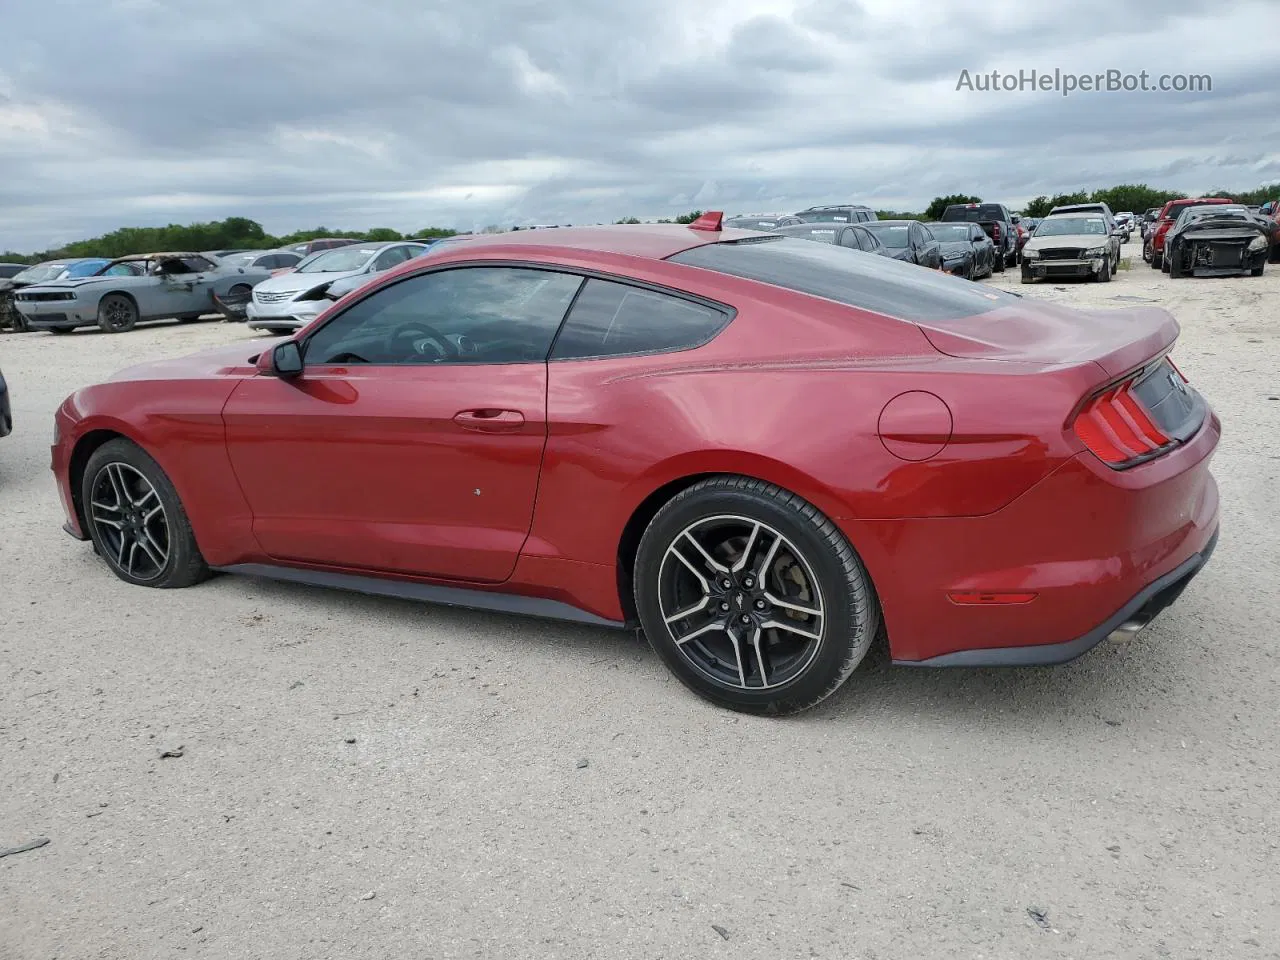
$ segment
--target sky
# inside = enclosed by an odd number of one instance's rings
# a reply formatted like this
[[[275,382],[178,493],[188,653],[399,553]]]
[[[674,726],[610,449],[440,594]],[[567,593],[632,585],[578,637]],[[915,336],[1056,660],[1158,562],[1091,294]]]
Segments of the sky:
[[[476,229],[489,225],[607,222],[629,215],[649,220],[697,209],[787,213],[815,203],[858,202],[880,209],[921,210],[933,196],[960,192],[1016,206],[1036,195],[1136,182],[1193,193],[1280,181],[1280,2],[1273,0],[1075,0],[1068,4],[1023,0],[533,0],[5,0],[0,61],[0,249],[36,251],[119,228],[248,216],[276,235],[312,226]],[[957,90],[962,74],[1031,71],[1076,73],[1209,74],[1209,92],[1086,92]]]

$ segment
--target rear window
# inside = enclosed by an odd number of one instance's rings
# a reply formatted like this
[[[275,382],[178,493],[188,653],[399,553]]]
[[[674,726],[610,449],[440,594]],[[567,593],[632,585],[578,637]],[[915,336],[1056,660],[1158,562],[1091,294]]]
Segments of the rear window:
[[[970,317],[1019,302],[1014,295],[885,257],[867,257],[842,247],[787,238],[768,237],[749,242],[725,242],[694,247],[667,258],[671,261],[769,284],[902,319],[929,322]]]
[[[728,323],[729,315],[720,309],[650,290],[593,278],[589,279],[571,309],[554,347],[552,359],[587,359],[682,350],[702,345],[714,337]]]
[[[942,217],[944,221],[956,221],[977,223],[987,221],[1003,221],[1006,217],[1000,205],[986,204],[980,204],[974,207],[962,206],[953,206],[946,208]]]

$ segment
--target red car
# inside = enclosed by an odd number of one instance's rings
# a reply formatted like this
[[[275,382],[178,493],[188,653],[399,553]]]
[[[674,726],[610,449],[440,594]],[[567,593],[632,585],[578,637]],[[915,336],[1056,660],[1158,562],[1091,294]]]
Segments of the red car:
[[[1232,200],[1224,198],[1193,198],[1168,201],[1161,210],[1153,226],[1148,242],[1150,246],[1150,263],[1153,269],[1168,270],[1163,257],[1165,236],[1176,221],[1183,210],[1189,207],[1218,204],[1232,204]]]
[[[895,662],[919,666],[1040,665],[1069,661],[1108,637],[1135,632],[1180,594],[1216,544],[1219,494],[1208,468],[1221,423],[1169,360],[1179,325],[1159,308],[1073,311],[858,251],[747,230],[721,230],[719,213],[692,224],[584,227],[480,237],[394,269],[340,301],[292,338],[269,345],[241,343],[187,358],[145,364],[73,393],[57,411],[53,463],[71,536],[89,541],[117,576],[139,586],[186,587],[222,570],[623,628],[638,626],[681,681],[713,702],[744,711],[784,713],[815,705],[842,684],[882,630]]]

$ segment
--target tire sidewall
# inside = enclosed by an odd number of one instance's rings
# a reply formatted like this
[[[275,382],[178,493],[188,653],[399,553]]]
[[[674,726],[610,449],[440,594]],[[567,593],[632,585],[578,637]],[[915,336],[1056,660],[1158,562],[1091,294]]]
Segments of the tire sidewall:
[[[787,713],[818,702],[842,683],[853,667],[847,665],[851,657],[860,662],[870,645],[878,622],[869,578],[850,547],[863,586],[864,606],[855,608],[843,564],[812,523],[801,514],[761,494],[720,488],[686,499],[678,497],[659,512],[645,532],[636,558],[634,590],[637,607],[649,643],[679,680],[700,696],[723,707],[751,713]],[[708,678],[683,656],[665,624],[658,599],[658,576],[666,549],[683,530],[702,519],[730,513],[758,520],[778,530],[800,550],[818,580],[826,615],[820,648],[801,674],[784,684],[761,692],[725,687]]]

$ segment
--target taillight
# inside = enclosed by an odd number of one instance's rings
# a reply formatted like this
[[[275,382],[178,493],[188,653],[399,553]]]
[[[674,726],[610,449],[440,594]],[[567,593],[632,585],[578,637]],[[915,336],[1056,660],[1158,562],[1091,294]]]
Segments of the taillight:
[[[1001,226],[998,221],[993,223],[992,238],[994,242],[999,242],[1001,239]]]
[[[1175,440],[1158,427],[1132,390],[1136,377],[1106,389],[1090,398],[1075,418],[1073,428],[1077,437],[1096,456],[1111,467],[1121,467],[1151,457],[1173,444]]]

